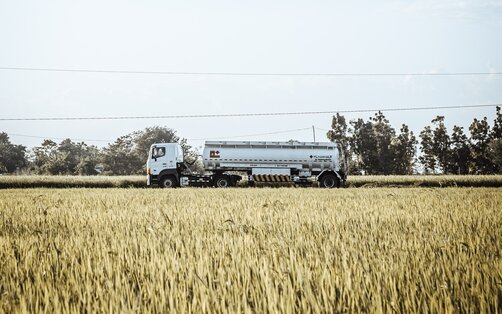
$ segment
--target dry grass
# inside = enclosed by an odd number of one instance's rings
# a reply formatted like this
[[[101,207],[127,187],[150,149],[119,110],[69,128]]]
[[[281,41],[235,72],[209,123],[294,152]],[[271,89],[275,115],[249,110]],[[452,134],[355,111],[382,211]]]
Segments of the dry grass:
[[[350,176],[348,180],[348,187],[432,187],[502,187],[502,175],[408,175],[392,175],[388,176]]]
[[[475,176],[463,175],[459,176],[453,175],[428,175],[398,176],[393,175],[389,176],[349,176],[347,183],[347,187],[452,187],[502,187],[502,175],[483,175]],[[17,188],[116,188],[141,187],[146,187],[146,175],[144,176],[0,176],[0,189]],[[242,182],[241,186],[245,186],[247,182]],[[262,186],[266,184],[258,184],[258,186]]]
[[[146,175],[142,176],[53,176],[31,175],[7,175],[3,176],[0,176],[0,189],[21,188],[105,188],[117,188],[140,187],[146,187]]]
[[[58,189],[0,190],[0,311],[53,312],[57,311],[120,312],[309,312],[498,312],[502,304],[502,211],[502,192],[494,188],[395,189],[389,188],[329,190],[315,189],[171,189]]]

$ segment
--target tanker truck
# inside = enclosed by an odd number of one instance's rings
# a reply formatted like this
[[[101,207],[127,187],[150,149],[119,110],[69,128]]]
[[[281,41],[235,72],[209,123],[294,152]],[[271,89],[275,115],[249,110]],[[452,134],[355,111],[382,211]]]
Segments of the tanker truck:
[[[312,185],[317,182],[323,188],[336,188],[341,186],[345,183],[346,175],[340,167],[340,153],[336,144],[329,142],[298,142],[294,141],[284,142],[242,141],[206,141],[203,150],[202,159],[204,173],[192,173],[184,161],[182,147],[177,143],[158,143],[151,146],[147,163],[147,185],[168,188],[188,186],[209,186],[222,188],[236,186],[246,175],[248,185],[253,185],[257,182],[264,182],[289,183],[297,185]]]

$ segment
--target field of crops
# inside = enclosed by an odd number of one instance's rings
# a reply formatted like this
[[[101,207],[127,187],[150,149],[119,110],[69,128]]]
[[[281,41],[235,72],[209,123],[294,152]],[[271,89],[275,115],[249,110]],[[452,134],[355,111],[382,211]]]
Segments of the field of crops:
[[[502,175],[417,175],[403,176],[392,175],[388,176],[349,176],[346,187],[450,187],[502,187]],[[91,188],[111,188],[146,187],[146,175],[142,176],[34,176],[23,175],[19,176],[10,176],[0,176],[0,189],[13,188],[35,188],[39,187],[56,188],[82,187]],[[239,186],[247,186],[244,180]],[[258,186],[263,186],[267,184],[258,184]]]
[[[8,176],[10,175],[0,176],[0,189],[15,188],[35,188],[39,187],[56,188],[114,188],[137,187],[146,187],[146,174],[143,176],[52,176],[30,175]]]
[[[0,191],[0,311],[57,312],[63,311],[112,312],[297,312],[454,312],[498,312],[502,306],[502,192],[496,188],[386,188],[329,190],[284,188],[240,189],[111,189],[6,189]]]

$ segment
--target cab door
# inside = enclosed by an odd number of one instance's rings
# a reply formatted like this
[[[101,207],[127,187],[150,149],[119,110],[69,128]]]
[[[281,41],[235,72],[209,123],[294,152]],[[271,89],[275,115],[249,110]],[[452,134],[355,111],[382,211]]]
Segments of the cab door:
[[[150,162],[149,160],[150,167],[149,167],[152,175],[158,175],[166,166],[166,147],[164,146],[157,146],[152,146],[152,150],[150,155],[151,157]]]
[[[177,169],[177,156],[176,145],[168,144],[163,145],[156,145],[152,147],[150,163],[151,175],[158,175],[162,170],[167,169]]]

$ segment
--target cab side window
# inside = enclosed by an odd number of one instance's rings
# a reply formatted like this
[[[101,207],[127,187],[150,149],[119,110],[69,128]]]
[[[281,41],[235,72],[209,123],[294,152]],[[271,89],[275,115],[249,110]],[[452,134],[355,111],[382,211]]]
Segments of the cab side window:
[[[157,158],[165,156],[165,147],[154,147],[152,153],[152,158]]]

